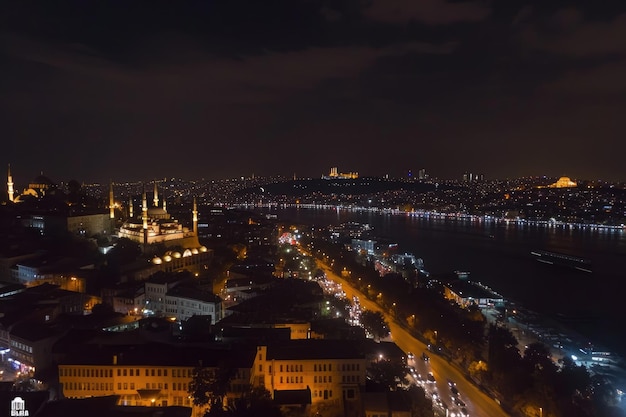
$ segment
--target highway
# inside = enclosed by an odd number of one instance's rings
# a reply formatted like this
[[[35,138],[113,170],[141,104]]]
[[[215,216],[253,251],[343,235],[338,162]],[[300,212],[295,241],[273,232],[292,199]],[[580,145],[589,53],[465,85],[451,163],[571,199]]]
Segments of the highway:
[[[448,416],[454,415],[459,416],[463,414],[458,414],[461,407],[453,403],[451,388],[447,381],[451,381],[456,384],[456,388],[460,394],[459,398],[464,402],[469,416],[476,417],[511,417],[495,401],[470,382],[466,380],[460,371],[444,359],[427,351],[426,345],[416,339],[407,331],[395,321],[393,317],[359,291],[352,287],[346,280],[335,274],[324,264],[318,261],[318,265],[326,274],[327,278],[341,284],[349,300],[354,296],[358,297],[362,308],[372,311],[380,311],[384,316],[390,327],[392,341],[405,352],[412,352],[415,356],[414,360],[409,360],[408,365],[413,366],[424,380],[430,371],[436,379],[435,383],[427,383],[421,384],[429,393],[437,392],[442,402],[448,406]],[[434,408],[438,415],[446,416],[444,409],[434,403]],[[421,356],[423,352],[427,352],[430,361],[424,361]]]

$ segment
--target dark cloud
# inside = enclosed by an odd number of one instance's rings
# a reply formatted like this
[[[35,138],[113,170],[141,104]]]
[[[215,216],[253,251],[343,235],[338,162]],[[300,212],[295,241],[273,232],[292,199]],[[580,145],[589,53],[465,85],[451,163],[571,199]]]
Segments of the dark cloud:
[[[471,1],[453,2],[445,0],[424,0],[420,1],[412,0],[372,0],[370,5],[366,7],[364,13],[366,17],[374,21],[390,23],[406,23],[413,21],[430,25],[443,25],[462,22],[474,22],[484,20],[490,15],[491,9],[484,1]]]
[[[621,179],[624,99],[624,12],[613,2],[610,11],[581,2],[495,1],[490,3],[449,1],[353,0],[338,1],[272,0],[189,1],[173,10],[168,2],[114,1],[99,4],[69,0],[56,9],[47,2],[26,0],[4,17],[9,29],[0,36],[0,130],[8,143],[3,154],[15,172],[29,178],[44,169],[51,177],[105,180],[142,179],[166,176],[219,178],[255,174],[318,176],[334,165],[366,175],[399,174],[425,167],[433,175],[453,178],[468,170],[485,173],[489,177],[511,177],[521,175],[568,175],[575,178]]]

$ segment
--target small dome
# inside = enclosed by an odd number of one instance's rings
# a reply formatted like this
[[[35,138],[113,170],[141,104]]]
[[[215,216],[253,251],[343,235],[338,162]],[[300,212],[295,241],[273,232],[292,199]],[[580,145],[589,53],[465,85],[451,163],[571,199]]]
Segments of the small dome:
[[[179,252],[173,252],[172,257],[175,258],[181,258],[181,253]]]
[[[199,252],[197,248],[193,248],[191,251],[191,252],[193,255],[197,255]]]
[[[159,257],[155,256],[152,260],[151,263],[152,261],[152,263],[157,265],[162,263],[162,259]]]
[[[167,262],[171,262],[172,258],[170,255],[165,255],[163,258],[164,261]]]
[[[147,211],[149,216],[162,216],[167,214],[167,212],[163,209],[159,207],[149,207]]]
[[[209,250],[204,246],[203,246],[199,248],[199,251],[202,252],[206,252]]]
[[[192,251],[188,249],[186,249],[183,253],[182,257],[188,257],[192,256]]]

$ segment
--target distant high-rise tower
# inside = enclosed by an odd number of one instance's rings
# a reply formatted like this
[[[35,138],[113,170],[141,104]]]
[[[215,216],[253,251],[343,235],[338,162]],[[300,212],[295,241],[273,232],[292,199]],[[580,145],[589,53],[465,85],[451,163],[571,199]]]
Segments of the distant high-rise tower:
[[[129,218],[133,219],[133,204],[132,195],[129,199]]]
[[[419,180],[423,180],[427,179],[427,176],[426,171],[423,167],[422,169],[419,169],[418,174],[418,178]]]
[[[114,199],[113,184],[111,181],[110,185],[109,196],[109,208],[110,214],[109,212],[110,218],[110,219],[114,219],[115,218],[115,214],[114,210],[115,210],[114,204],[115,206]]]
[[[7,183],[8,193],[8,197],[9,201],[14,202],[14,185],[12,177],[10,167],[10,163],[8,166],[8,176]]]

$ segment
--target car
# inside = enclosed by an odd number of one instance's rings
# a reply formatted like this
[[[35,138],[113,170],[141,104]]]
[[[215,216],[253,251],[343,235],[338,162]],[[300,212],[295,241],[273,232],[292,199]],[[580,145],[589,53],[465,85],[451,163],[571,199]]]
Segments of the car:
[[[453,380],[449,379],[447,379],[447,382],[450,387],[452,387],[456,386],[456,384]]]
[[[433,383],[437,381],[436,380],[432,372],[429,372],[427,378],[428,381]]]
[[[429,357],[424,351],[422,354],[422,359],[425,361],[429,361]]]
[[[457,398],[454,399],[454,403],[458,406],[461,407],[465,407],[466,405],[461,399],[457,397]]]
[[[466,408],[464,407],[462,407],[459,411],[460,415],[463,417],[469,417],[469,414]]]
[[[450,389],[452,393],[455,397],[458,397],[460,393],[459,392],[457,388],[455,387],[457,386],[451,386]]]
[[[411,352],[407,352],[407,357],[409,360],[413,360],[414,358],[414,354]]]

